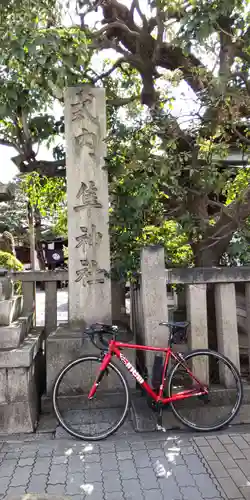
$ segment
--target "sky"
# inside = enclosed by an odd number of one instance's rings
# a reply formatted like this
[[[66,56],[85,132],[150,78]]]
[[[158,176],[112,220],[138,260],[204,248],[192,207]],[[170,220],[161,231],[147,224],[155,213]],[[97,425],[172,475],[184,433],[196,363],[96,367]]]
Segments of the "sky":
[[[183,122],[187,122],[192,113],[197,106],[194,93],[189,88],[183,81],[178,88],[173,90],[173,96],[176,98],[173,106],[173,115],[179,118],[183,115]],[[18,170],[10,158],[18,154],[13,148],[11,148],[4,146],[0,146],[0,156],[1,160],[0,173],[0,181],[7,184],[18,172]],[[105,57],[119,57],[112,51],[104,51],[99,55],[93,57],[93,64],[97,71]],[[49,151],[45,145],[41,145],[37,157],[38,160],[51,160],[52,156],[51,147]],[[94,24],[99,19],[101,19],[101,12],[90,16],[85,20],[90,24]],[[64,21],[65,25],[70,25],[74,16],[73,10],[70,17],[66,16]],[[62,111],[57,103],[52,112],[59,115],[63,112]],[[144,11],[147,4],[147,0],[140,0],[140,4]],[[120,0],[120,2],[128,6],[129,6],[132,0]]]

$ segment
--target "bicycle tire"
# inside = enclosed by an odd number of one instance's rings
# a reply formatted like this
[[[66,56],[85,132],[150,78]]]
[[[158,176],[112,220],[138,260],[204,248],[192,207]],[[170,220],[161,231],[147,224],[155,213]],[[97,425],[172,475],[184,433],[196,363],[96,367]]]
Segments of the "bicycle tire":
[[[208,349],[201,349],[192,351],[185,356],[183,356],[183,362],[187,361],[194,357],[201,355],[207,355],[218,359],[222,361],[231,371],[236,381],[237,390],[237,400],[233,408],[226,419],[217,424],[210,426],[200,426],[195,423],[189,421],[180,414],[178,410],[175,406],[176,402],[172,401],[169,404],[174,414],[179,421],[184,425],[199,432],[205,432],[216,431],[226,426],[234,419],[238,412],[240,408],[242,403],[243,393],[243,388],[241,379],[239,371],[229,359],[223,355],[215,351]],[[172,384],[174,375],[181,366],[181,362],[177,362],[173,367],[169,375],[168,386],[168,393],[170,397],[173,393],[173,388]],[[189,400],[190,399],[182,400],[184,402]]]
[[[129,408],[130,402],[130,397],[129,388],[126,380],[124,376],[117,366],[110,362],[107,368],[114,371],[119,378],[122,384],[124,390],[125,398],[125,403],[123,411],[121,416],[114,426],[104,433],[97,436],[89,435],[75,430],[70,427],[65,421],[60,411],[58,403],[58,393],[60,385],[63,380],[64,376],[74,367],[78,365],[87,361],[93,361],[101,364],[102,360],[100,357],[93,355],[89,355],[78,358],[69,363],[62,369],[57,378],[54,385],[53,390],[52,398],[53,406],[54,411],[57,418],[62,427],[72,436],[82,440],[91,441],[96,441],[104,439],[111,435],[115,432],[121,427],[125,420],[127,416]],[[92,387],[90,385],[89,389]],[[98,388],[96,392],[97,395]]]

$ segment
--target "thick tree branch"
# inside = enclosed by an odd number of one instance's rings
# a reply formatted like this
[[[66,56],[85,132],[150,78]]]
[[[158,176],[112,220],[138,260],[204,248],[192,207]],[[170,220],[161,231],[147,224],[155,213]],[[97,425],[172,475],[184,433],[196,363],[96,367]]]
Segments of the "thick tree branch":
[[[148,22],[146,17],[141,10],[139,3],[139,0],[135,0],[133,1],[134,7],[142,21],[143,25],[143,28],[146,29],[148,28]],[[132,5],[131,8],[132,10]]]
[[[138,57],[132,54],[127,50],[124,49],[117,44],[120,42],[113,40],[108,39],[110,38],[104,37],[100,42],[96,42],[96,43],[89,46],[90,48],[94,48],[99,50],[108,49],[112,49],[120,53],[124,56],[125,60],[124,62],[130,62],[131,65],[134,65],[134,67],[137,67],[140,61]]]
[[[161,46],[162,46],[164,34],[164,20],[165,16],[160,7],[157,6],[156,20],[157,22],[157,36],[155,50],[154,48],[153,61],[155,63],[157,61]]]
[[[229,15],[228,17],[222,17],[217,24],[219,29],[220,47],[220,53],[219,57],[220,61],[219,73],[220,85],[220,92],[225,92],[228,81],[231,74],[231,69],[233,62],[236,48],[233,41],[232,20]]]
[[[106,105],[117,107],[124,106],[128,104],[137,100],[140,100],[140,95],[134,95],[136,96],[131,96],[127,98],[119,98],[119,97],[112,99],[107,99],[106,103],[108,104]]]
[[[122,62],[126,62],[126,60],[123,56],[122,58],[120,58],[114,63],[110,69],[97,76],[96,78],[92,79],[92,83],[95,85],[98,81],[103,79],[109,76],[113,73],[113,71],[119,67],[121,67],[122,63]]]
[[[208,261],[210,257],[214,258],[219,257],[225,252],[234,232],[238,229],[241,228],[250,213],[250,186],[248,186],[242,194],[241,192],[241,197],[235,200],[227,206],[227,211],[222,211],[220,216],[217,222],[214,226],[210,226],[204,236],[202,241],[197,246],[197,250],[202,253],[198,262],[204,263]],[[212,260],[211,265],[214,263]],[[213,257],[211,252],[213,252]]]
[[[66,165],[65,160],[45,161],[40,161],[36,160],[29,162],[25,163],[24,161],[18,161],[19,157],[16,157],[11,159],[18,167],[21,173],[25,174],[34,172],[34,171],[38,172],[41,176],[52,177],[65,177],[66,171]]]
[[[113,29],[120,29],[124,31],[130,35],[136,37],[140,36],[140,34],[138,31],[134,31],[132,30],[122,22],[118,21],[114,21],[114,22],[107,24],[99,30],[94,32],[91,36],[94,38],[96,38],[100,37],[103,33],[107,33]]]
[[[249,139],[241,133],[237,127],[233,127],[233,130],[234,132],[241,141],[242,142],[247,145],[250,146],[250,139]]]
[[[95,44],[95,48],[101,49],[106,48],[112,48],[128,58],[130,55],[130,64],[140,72],[143,80],[147,77],[147,79],[153,81],[157,72],[156,70],[157,66],[173,71],[177,69],[181,70],[186,81],[195,92],[200,92],[207,88],[209,84],[213,79],[213,75],[208,71],[198,58],[191,54],[187,55],[183,52],[182,48],[166,43],[159,44],[162,33],[162,24],[159,31],[158,45],[156,40],[151,36],[147,19],[141,11],[137,0],[134,4],[135,7],[141,17],[147,25],[147,29],[142,29],[134,23],[128,9],[128,19],[125,20],[123,12],[124,5],[120,5],[118,1],[110,2],[113,7],[113,14],[109,21],[104,15],[104,21],[106,21],[105,31],[107,24],[112,27],[119,18],[119,24],[115,24],[115,40],[100,40]],[[106,34],[111,35],[112,29]],[[133,63],[131,57],[136,58]],[[153,55],[157,53],[155,60]],[[151,105],[151,99],[149,99],[149,105]],[[151,97],[155,99],[156,95]],[[119,16],[119,9],[121,12]]]
[[[206,201],[207,205],[209,206],[218,208],[221,211],[225,211],[227,214],[227,206],[220,202],[213,200],[212,200],[208,197],[207,196]],[[202,195],[201,191],[196,190],[192,188],[187,187],[188,192],[200,197]],[[205,195],[204,196],[205,198]]]

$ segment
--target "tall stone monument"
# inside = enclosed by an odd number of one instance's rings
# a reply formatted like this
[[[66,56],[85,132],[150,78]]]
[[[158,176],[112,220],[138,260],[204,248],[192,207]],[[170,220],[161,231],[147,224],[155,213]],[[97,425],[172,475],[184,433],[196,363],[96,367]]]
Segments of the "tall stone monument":
[[[69,324],[65,326],[59,326],[56,331],[51,333],[47,340],[47,393],[51,393],[54,381],[61,368],[69,361],[79,356],[81,352],[88,352],[88,344],[81,345],[84,327],[96,322],[111,323],[111,283],[109,275],[110,269],[110,255],[108,221],[108,214],[109,206],[107,173],[104,168],[104,159],[106,152],[105,138],[106,132],[105,90],[86,86],[68,88],[65,94],[66,169],[67,173],[68,220],[69,274]]]
[[[110,254],[108,224],[108,212],[109,206],[107,173],[104,169],[104,158],[106,154],[105,136],[106,132],[105,90],[87,87],[70,87],[65,94],[65,122],[66,144],[68,210],[69,284],[69,323],[83,322],[87,325],[96,322],[111,322],[111,285],[109,277],[110,265]]]

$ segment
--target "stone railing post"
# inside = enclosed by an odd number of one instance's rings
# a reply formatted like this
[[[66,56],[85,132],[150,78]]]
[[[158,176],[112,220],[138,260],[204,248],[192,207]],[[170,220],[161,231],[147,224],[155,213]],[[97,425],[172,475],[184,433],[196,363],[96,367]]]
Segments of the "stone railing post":
[[[158,324],[162,321],[168,321],[167,295],[166,286],[166,277],[164,253],[164,249],[158,246],[150,246],[142,249],[141,256],[141,296],[143,321],[145,344],[156,346],[167,347],[168,332],[167,328]],[[149,369],[152,367],[154,354],[149,352],[147,355],[147,364]]]
[[[245,290],[246,308],[246,324],[248,339],[248,357],[249,369],[250,367],[250,284],[248,281],[245,286]]]
[[[204,349],[208,348],[208,339],[207,316],[206,284],[196,284],[194,285],[188,285],[186,288],[187,310],[187,317],[190,324],[190,329],[189,342],[191,350],[198,349]],[[193,361],[193,369],[196,376],[205,383],[209,383],[209,375],[208,358],[204,357],[199,361],[197,360]]]
[[[235,287],[234,283],[219,283],[215,285],[215,299],[216,317],[217,331],[218,351],[228,357],[235,365],[238,369],[240,368],[239,353],[239,346],[237,325],[236,302]],[[226,386],[230,386],[231,378],[228,376],[230,375],[227,370],[224,374],[220,374]]]

